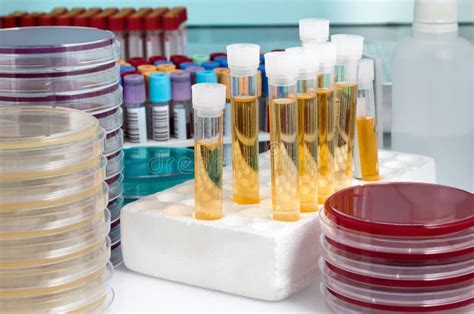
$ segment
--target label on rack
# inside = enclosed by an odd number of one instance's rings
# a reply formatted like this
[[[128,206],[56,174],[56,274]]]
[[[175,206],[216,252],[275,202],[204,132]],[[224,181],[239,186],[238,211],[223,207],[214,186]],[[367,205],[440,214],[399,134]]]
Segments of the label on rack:
[[[174,136],[175,138],[183,140],[187,139],[186,117],[186,112],[185,108],[173,108]]]
[[[153,136],[153,140],[160,141],[165,141],[169,140],[170,136],[169,115],[169,106],[152,106],[152,120]]]
[[[144,106],[137,108],[127,108],[127,137],[130,142],[135,143],[146,143],[147,139],[146,111]]]

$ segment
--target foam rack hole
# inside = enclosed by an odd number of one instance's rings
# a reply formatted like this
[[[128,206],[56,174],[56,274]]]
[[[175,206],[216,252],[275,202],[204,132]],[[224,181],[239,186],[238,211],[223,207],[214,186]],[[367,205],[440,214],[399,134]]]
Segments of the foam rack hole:
[[[173,216],[192,216],[193,209],[191,207],[183,205],[175,204],[173,205],[172,205],[165,207],[163,211],[166,215]]]
[[[183,199],[185,196],[181,194],[177,193],[166,193],[166,192],[157,196],[157,200],[160,202],[166,203],[179,201]]]
[[[399,155],[394,158],[402,162],[412,163],[418,161],[419,161],[420,157],[413,155]]]

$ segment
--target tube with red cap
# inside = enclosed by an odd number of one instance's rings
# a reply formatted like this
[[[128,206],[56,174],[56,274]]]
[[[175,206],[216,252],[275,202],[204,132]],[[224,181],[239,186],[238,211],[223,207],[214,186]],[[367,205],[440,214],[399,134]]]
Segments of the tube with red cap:
[[[128,57],[145,57],[144,48],[144,21],[145,11],[141,11],[128,15],[126,21],[128,33]]]
[[[130,13],[122,10],[117,13],[108,17],[108,29],[114,33],[116,38],[121,44],[121,48],[120,59],[124,59],[128,58],[128,44],[126,22],[127,17]]]
[[[98,14],[102,12],[102,8],[90,8],[85,12],[75,16],[72,19],[72,25],[76,26],[85,27],[89,27],[91,17]]]
[[[56,17],[67,13],[69,11],[65,8],[55,8],[57,9],[53,9],[50,13],[39,16],[38,21],[38,26],[51,26],[55,25],[55,19]]]
[[[42,12],[32,12],[32,13],[25,15],[21,16],[19,20],[19,26],[22,27],[30,27],[37,26],[38,24],[39,17],[45,13]]]
[[[170,11],[164,14],[163,19],[163,31],[164,29],[163,37],[163,41],[164,55],[169,58],[173,55],[178,54],[179,32],[179,19],[175,12]]]
[[[166,8],[158,8],[147,14],[144,18],[145,40],[145,54],[148,59],[152,56],[159,55],[163,54],[163,15],[169,10]]]
[[[177,12],[177,14],[179,18],[179,26],[178,30],[179,38],[179,44],[178,53],[182,54],[186,54],[187,50],[187,29],[186,25],[187,17],[187,9],[184,7],[176,7],[171,10]]]
[[[115,8],[107,8],[102,11],[102,12],[90,17],[89,23],[89,27],[97,28],[103,30],[108,29],[108,25],[107,21],[108,17],[113,15],[117,13],[119,9]]]

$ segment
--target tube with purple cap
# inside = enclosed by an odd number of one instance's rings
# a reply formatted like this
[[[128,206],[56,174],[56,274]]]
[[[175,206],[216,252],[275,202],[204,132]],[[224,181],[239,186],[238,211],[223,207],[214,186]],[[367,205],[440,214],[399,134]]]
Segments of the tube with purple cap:
[[[173,125],[173,136],[178,139],[188,139],[193,137],[193,127],[191,95],[191,76],[189,72],[171,73],[171,79],[173,107],[173,117],[172,121]]]
[[[124,104],[126,111],[126,122],[127,127],[126,132],[126,137],[130,142],[144,144],[147,140],[147,132],[146,109],[145,105],[146,101],[146,96],[145,81],[143,75],[137,74],[131,74],[124,77]]]

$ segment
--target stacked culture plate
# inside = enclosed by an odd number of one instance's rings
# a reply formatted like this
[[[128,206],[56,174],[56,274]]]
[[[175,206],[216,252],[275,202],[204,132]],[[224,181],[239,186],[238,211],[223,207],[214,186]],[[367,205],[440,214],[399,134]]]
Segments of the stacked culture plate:
[[[108,188],[104,181],[106,169],[106,159],[102,156],[104,145],[105,133],[95,118],[80,111],[62,108],[13,106],[0,108],[0,313],[46,312],[50,313],[77,312],[104,312],[109,308],[113,298],[111,287],[112,266],[109,261],[111,244],[108,235],[110,228],[110,213],[106,208],[108,200]]]
[[[119,82],[119,67],[116,63],[119,56],[120,47],[113,33],[90,28],[72,27],[29,27],[23,28],[0,30],[0,107],[13,105],[63,107],[80,110],[91,114],[98,119],[101,127],[106,130],[104,154],[106,160],[105,181],[109,186],[109,207],[112,224],[117,224],[123,202],[123,133],[121,128],[123,121],[122,108],[122,92]],[[121,258],[115,258],[114,265],[121,264]],[[112,247],[118,247],[120,231],[118,237]],[[121,256],[118,248],[113,255]]]
[[[327,306],[335,313],[370,313],[430,312],[463,313],[474,311],[474,194],[446,186],[417,183],[390,183],[351,187],[336,193],[329,198],[320,214],[322,257],[319,262],[323,280],[321,287]]]

